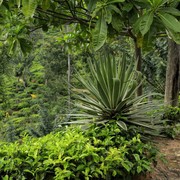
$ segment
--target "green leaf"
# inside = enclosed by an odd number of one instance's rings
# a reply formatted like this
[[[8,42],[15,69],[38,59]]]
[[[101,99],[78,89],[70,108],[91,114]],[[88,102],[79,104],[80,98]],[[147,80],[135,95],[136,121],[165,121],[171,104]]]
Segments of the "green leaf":
[[[85,0],[86,3],[88,8],[88,11],[92,12],[95,8],[96,6],[97,0],[93,0],[87,1]]]
[[[173,30],[175,32],[180,32],[180,22],[173,16],[167,13],[160,13],[158,14],[159,16],[166,28]]]
[[[25,38],[19,38],[18,40],[20,45],[21,51],[22,49],[23,54],[26,54],[30,52],[32,48],[32,42],[29,40]]]
[[[35,10],[37,6],[37,1],[33,0],[22,0],[22,11],[26,18],[29,18],[34,16]]]
[[[98,20],[96,24],[95,28],[92,33],[92,44],[95,51],[99,50],[104,44],[107,38],[107,25],[103,15],[101,15]]]
[[[112,14],[110,9],[106,8],[106,9],[104,16],[105,20],[109,25],[111,23],[112,19]]]
[[[80,164],[79,166],[78,164],[77,171],[81,171],[80,170],[82,171],[85,167],[85,165],[84,164]]]
[[[164,3],[164,0],[148,0],[148,1],[151,5],[151,6],[156,8]]]
[[[142,165],[146,170],[150,171],[151,170],[151,166],[148,164],[142,164]]]
[[[16,50],[18,46],[18,40],[15,38],[11,40],[9,40],[10,44],[9,49],[9,54],[13,54]],[[11,39],[11,38],[10,37],[10,39]]]
[[[162,12],[165,12],[172,15],[176,16],[180,16],[180,11],[178,9],[171,7],[166,7],[162,9]]]
[[[130,172],[131,168],[126,162],[122,162],[122,166],[129,172]]]
[[[117,32],[121,32],[121,31],[123,27],[123,22],[121,20],[119,15],[115,14],[114,16],[113,14],[112,23],[111,21],[112,26]]]
[[[151,12],[147,14],[146,13],[143,17],[142,15],[142,19],[141,19],[139,28],[142,35],[144,36],[149,30],[153,21],[153,16],[155,15]]]
[[[126,0],[109,0],[107,3],[107,4],[118,3],[124,2]]]
[[[122,129],[127,131],[127,127],[125,123],[122,121],[117,121],[117,123]]]
[[[137,172],[140,173],[142,171],[142,167],[140,166],[137,167]]]
[[[0,6],[3,2],[3,0],[0,0]]]
[[[137,162],[141,161],[140,160],[140,158],[138,154],[133,154],[134,157]]]
[[[42,9],[47,10],[50,6],[50,0],[43,0],[42,3]]]
[[[129,3],[124,3],[126,4],[122,7],[123,11],[127,11],[128,12],[133,8],[133,4]]]
[[[21,0],[16,0],[16,2],[19,9],[21,5]]]
[[[110,9],[112,11],[116,12],[116,13],[121,15],[121,12],[119,8],[115,5],[111,4],[112,5],[108,5],[108,9]]]

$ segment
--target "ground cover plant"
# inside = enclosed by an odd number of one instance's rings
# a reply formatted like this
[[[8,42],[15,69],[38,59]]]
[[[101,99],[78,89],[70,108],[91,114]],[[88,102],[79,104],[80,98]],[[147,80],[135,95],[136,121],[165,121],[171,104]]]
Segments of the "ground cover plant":
[[[22,137],[22,139],[13,143],[1,143],[0,156],[0,173],[2,179],[37,179],[35,180],[43,179],[47,180],[54,179],[58,180],[65,179],[118,179],[116,178],[125,179],[130,179],[135,175],[144,173],[151,170],[151,166],[157,157],[157,151],[151,144],[142,142],[139,134],[130,135],[123,136],[124,131],[119,129],[117,124],[112,122],[107,125],[103,125],[99,126],[95,125],[90,127],[87,131],[83,131],[80,127],[69,127],[57,133],[52,133],[40,138],[33,138],[28,136]]]

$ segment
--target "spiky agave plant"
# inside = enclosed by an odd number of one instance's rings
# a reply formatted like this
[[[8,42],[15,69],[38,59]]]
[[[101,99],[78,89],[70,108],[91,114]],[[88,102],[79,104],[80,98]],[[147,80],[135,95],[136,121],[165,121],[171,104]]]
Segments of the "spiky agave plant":
[[[162,127],[162,121],[156,117],[148,116],[147,113],[148,111],[153,109],[155,106],[143,100],[148,96],[144,95],[136,97],[135,93],[137,89],[143,82],[145,80],[141,73],[135,70],[134,62],[132,61],[128,65],[125,56],[118,62],[112,56],[108,55],[93,63],[89,60],[90,73],[90,77],[85,79],[80,75],[78,75],[78,79],[82,84],[87,91],[80,93],[76,96],[79,101],[80,102],[76,105],[85,111],[83,114],[73,114],[72,117],[76,117],[79,121],[68,122],[71,123],[106,123],[111,120],[115,120],[119,126],[127,131],[128,125],[134,125],[137,127],[142,127],[143,133],[153,135],[158,135]],[[79,119],[83,118],[83,120]]]

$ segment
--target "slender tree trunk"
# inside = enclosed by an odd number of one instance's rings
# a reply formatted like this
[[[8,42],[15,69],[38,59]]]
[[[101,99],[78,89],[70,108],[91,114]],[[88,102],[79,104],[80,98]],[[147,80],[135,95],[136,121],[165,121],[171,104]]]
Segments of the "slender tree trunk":
[[[68,113],[70,113],[71,107],[71,61],[70,54],[68,54]]]
[[[165,104],[168,105],[174,106],[178,106],[178,99],[180,88],[180,45],[178,45],[173,41],[169,39],[168,42],[168,58],[166,74],[165,94]]]
[[[68,64],[67,78],[68,80],[68,117],[67,117],[69,121],[71,109],[71,56],[67,50],[68,54],[67,56]],[[68,34],[69,31],[69,26],[67,25],[65,25],[65,29]],[[67,47],[68,49],[68,46]]]
[[[141,72],[142,70],[142,54],[141,49],[142,48],[138,47],[137,40],[134,40],[135,48],[135,55],[137,63],[136,70]],[[142,86],[143,85],[139,86],[139,89],[138,87],[136,94],[138,95],[136,96],[141,96],[142,94]]]

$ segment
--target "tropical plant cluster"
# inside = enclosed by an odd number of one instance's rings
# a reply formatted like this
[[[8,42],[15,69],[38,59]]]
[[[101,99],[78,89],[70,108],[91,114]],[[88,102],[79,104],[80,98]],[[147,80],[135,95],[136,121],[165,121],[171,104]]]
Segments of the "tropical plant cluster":
[[[143,143],[140,139],[140,135],[129,136],[129,135],[124,136],[123,133],[113,121],[110,125],[93,126],[92,125],[88,131],[83,131],[79,126],[66,128],[56,133],[52,133],[40,138],[33,138],[29,136],[25,136],[15,143],[1,143],[0,156],[0,173],[2,179],[45,179],[49,180],[54,179],[58,180],[69,179],[119,179],[130,179],[136,174],[142,174],[151,170],[152,164],[154,163],[157,156],[157,151],[153,146],[148,143]]]
[[[158,152],[152,143],[156,137],[169,136],[173,138],[180,134],[180,127],[179,123],[180,111],[179,106],[180,74],[179,70],[180,60],[180,21],[179,0],[60,0],[56,1],[48,0],[0,0],[0,132],[0,179],[6,180],[27,179],[43,180],[84,179],[99,179],[114,180],[118,179],[131,180],[137,175],[144,175],[152,169],[158,158]]]

